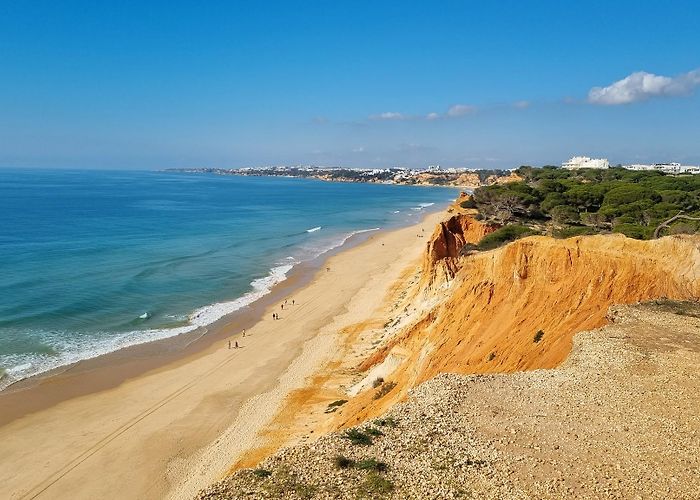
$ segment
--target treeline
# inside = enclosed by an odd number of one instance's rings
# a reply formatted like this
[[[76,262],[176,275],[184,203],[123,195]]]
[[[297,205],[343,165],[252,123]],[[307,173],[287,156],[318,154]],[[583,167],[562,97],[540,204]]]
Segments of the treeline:
[[[636,239],[651,239],[658,227],[676,215],[682,214],[662,229],[662,234],[695,233],[700,230],[700,216],[700,175],[668,175],[654,171],[632,171],[620,168],[602,170],[586,169],[570,171],[554,167],[521,167],[515,172],[523,178],[522,182],[492,185],[476,189],[471,200],[464,203],[466,207],[477,208],[481,217],[502,225],[518,226],[496,232],[504,234],[505,240],[499,241],[499,233],[490,238],[497,244],[528,234],[539,233],[562,237],[610,232],[617,232]]]

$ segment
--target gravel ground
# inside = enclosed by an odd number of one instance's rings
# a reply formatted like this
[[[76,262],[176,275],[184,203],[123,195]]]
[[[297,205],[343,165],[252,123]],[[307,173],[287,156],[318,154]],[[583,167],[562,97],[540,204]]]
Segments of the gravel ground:
[[[445,498],[700,498],[700,306],[696,304],[661,303],[615,307],[609,313],[612,324],[598,330],[577,334],[571,355],[560,368],[503,375],[472,376],[443,374],[413,389],[407,402],[395,406],[381,419],[354,428],[370,438],[372,444],[353,444],[344,431],[324,436],[312,443],[285,449],[261,463],[258,469],[245,469],[199,493],[199,499],[248,498],[395,498],[399,499]],[[339,457],[352,461],[338,466]]]

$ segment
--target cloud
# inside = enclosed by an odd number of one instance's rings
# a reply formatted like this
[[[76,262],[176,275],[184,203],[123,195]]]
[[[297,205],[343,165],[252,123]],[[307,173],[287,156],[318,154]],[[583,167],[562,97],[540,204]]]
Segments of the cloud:
[[[375,121],[392,121],[409,120],[413,121],[418,120],[423,120],[432,121],[447,118],[458,118],[476,111],[477,107],[471,105],[461,104],[456,104],[452,106],[444,113],[431,112],[425,115],[407,114],[396,112],[385,112],[378,114],[370,115],[368,119]]]
[[[520,109],[524,109],[530,107],[531,103],[528,101],[524,100],[520,100],[513,103],[513,107]]]
[[[663,97],[689,95],[700,82],[700,68],[674,77],[661,76],[642,71],[636,72],[629,75],[621,80],[617,81],[606,87],[593,87],[588,94],[588,102],[593,104],[606,105],[618,105],[644,101],[654,97]]]
[[[359,146],[361,147],[353,148],[352,151],[354,153],[361,153],[365,152],[365,147],[363,146]]]
[[[370,116],[370,119],[375,120],[403,120],[407,118],[404,114],[397,112],[384,112],[379,114]]]
[[[462,104],[457,104],[450,107],[447,112],[447,116],[452,117],[459,117],[473,112],[477,109],[473,106]]]

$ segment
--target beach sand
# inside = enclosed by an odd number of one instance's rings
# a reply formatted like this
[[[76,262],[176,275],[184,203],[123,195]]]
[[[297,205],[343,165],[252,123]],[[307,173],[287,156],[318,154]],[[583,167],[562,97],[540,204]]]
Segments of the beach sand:
[[[286,397],[307,387],[322,367],[327,367],[347,339],[341,338],[343,329],[363,322],[379,309],[407,268],[418,265],[427,239],[416,236],[430,233],[443,214],[437,213],[408,228],[373,234],[367,241],[330,257],[305,285],[288,296],[288,304],[282,311],[279,301],[268,304],[258,321],[248,328],[244,339],[240,334],[241,322],[220,324],[207,347],[194,351],[185,349],[172,354],[168,361],[147,369],[148,360],[130,360],[107,367],[87,364],[77,371],[43,379],[40,383],[0,397],[0,410],[8,409],[0,430],[0,498],[191,498],[198,490],[223,476],[246,452],[259,446],[267,424],[294,402]],[[239,343],[240,349],[228,349],[228,340]],[[279,313],[281,320],[272,320],[272,312]],[[121,366],[127,372],[114,376]]]

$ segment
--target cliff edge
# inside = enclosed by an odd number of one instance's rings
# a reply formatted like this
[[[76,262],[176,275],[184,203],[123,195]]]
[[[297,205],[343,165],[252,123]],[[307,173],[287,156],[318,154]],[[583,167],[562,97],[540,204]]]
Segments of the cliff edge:
[[[503,374],[477,375],[442,374],[412,390],[406,402],[397,405],[378,419],[346,431],[329,434],[313,443],[285,449],[261,463],[257,469],[242,470],[201,493],[199,499],[248,498],[537,498],[639,498],[678,499],[693,498],[700,489],[700,422],[696,416],[700,401],[700,305],[663,301],[644,305],[615,307],[610,310],[610,326],[576,335],[572,354],[560,368]]]

